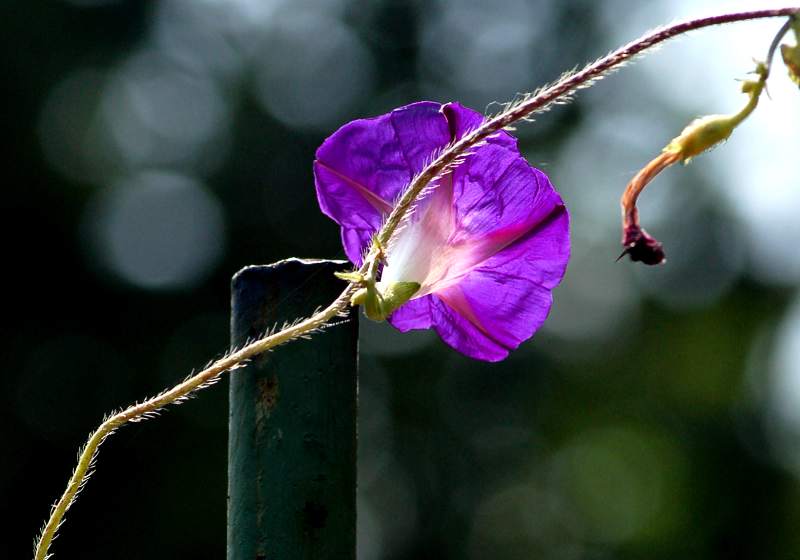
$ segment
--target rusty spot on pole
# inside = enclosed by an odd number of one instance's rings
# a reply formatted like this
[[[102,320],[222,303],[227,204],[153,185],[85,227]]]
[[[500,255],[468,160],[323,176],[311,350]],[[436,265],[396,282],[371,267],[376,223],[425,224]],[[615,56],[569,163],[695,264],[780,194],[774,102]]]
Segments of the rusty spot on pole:
[[[264,408],[265,416],[268,417],[277,404],[279,399],[279,383],[277,375],[274,374],[267,378],[258,380],[258,392],[259,402]]]

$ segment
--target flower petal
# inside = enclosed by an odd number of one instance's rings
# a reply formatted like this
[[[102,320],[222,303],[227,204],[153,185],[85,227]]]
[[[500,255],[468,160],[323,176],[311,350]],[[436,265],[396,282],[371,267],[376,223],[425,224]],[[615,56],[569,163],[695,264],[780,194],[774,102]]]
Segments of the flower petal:
[[[440,291],[460,281],[463,276],[534,230],[558,208],[563,208],[563,203],[544,173],[531,167],[518,152],[515,146],[502,141],[481,146],[450,174],[442,178],[440,183],[416,209],[416,215],[390,243],[387,249],[388,265],[384,272],[388,281],[414,281],[422,284],[416,298]],[[566,234],[563,242],[569,243]]]
[[[485,118],[481,113],[465,107],[459,103],[455,102],[451,102],[442,106],[442,111],[447,120],[452,139],[458,139],[476,129],[481,125]],[[487,138],[486,142],[492,144],[498,144],[514,149],[516,148],[516,139],[505,131],[501,131],[492,135]]]
[[[340,232],[343,245],[348,259],[358,267],[363,263],[363,257],[366,252],[366,248],[369,247],[373,233],[375,232],[375,228],[346,228],[342,227]]]
[[[523,240],[511,246],[469,273],[457,284],[435,294],[467,320],[474,329],[492,342],[508,350],[515,349],[524,341],[530,338],[541,326],[549,313],[552,301],[551,290],[560,280],[564,273],[569,256],[568,239],[568,219],[566,211],[561,206],[543,226],[532,232]],[[471,350],[456,347],[460,351],[467,353]],[[463,328],[463,324],[456,324],[455,329]]]
[[[387,318],[400,331],[433,327],[446,343],[472,358],[495,361],[505,358],[510,350],[532,336],[548,315],[552,301],[550,290],[561,281],[569,255],[568,213],[545,174],[531,167],[520,155],[514,138],[503,131],[488,137],[417,203],[414,213],[387,247],[387,260],[381,281],[417,281],[423,285],[417,295]],[[424,102],[403,107],[386,115],[348,123],[327,139],[318,151],[314,168],[318,198],[323,211],[341,225],[343,242],[349,259],[360,266],[363,254],[394,201],[417,173],[451,142],[480,126],[483,116],[454,102],[446,105]]]
[[[552,301],[551,290],[563,276],[569,256],[568,231],[568,214],[562,205],[553,209],[550,216],[520,239],[472,270],[457,283],[439,292],[409,302],[397,310],[388,318],[391,324],[403,332],[433,327],[443,340],[453,348],[470,357],[487,361],[503,360],[510,351],[532,336],[541,326],[549,313]]]
[[[431,318],[434,324],[434,329],[444,342],[461,353],[472,358],[491,362],[503,360],[508,354],[508,349],[503,346],[484,333],[457,311],[440,299],[430,295],[432,299],[430,307]]]
[[[555,192],[545,174],[529,165],[515,148],[491,143],[483,147],[453,171],[453,201],[456,209],[457,235],[456,242],[462,239],[491,238],[493,242],[502,242],[518,236],[521,230],[529,229],[548,216],[554,206],[561,204],[560,198]]]
[[[559,284],[565,272],[570,255],[569,232],[569,215],[563,203],[551,207],[550,214],[522,237],[476,267],[473,272],[489,271],[531,282],[547,289],[552,289]]]
[[[387,320],[394,327],[403,332],[408,332],[409,330],[426,329],[432,327],[432,318],[430,308],[432,302],[433,296],[426,296],[418,299],[414,299],[409,301],[393,312]]]
[[[327,139],[317,151],[314,169],[318,200],[322,211],[342,226],[342,237],[348,258],[357,265],[361,265],[361,258],[372,234],[380,227],[383,217],[391,211],[393,201],[433,156],[451,141],[449,125],[443,113],[441,103],[421,102],[397,109],[390,113],[373,118],[353,121],[343,126]]]

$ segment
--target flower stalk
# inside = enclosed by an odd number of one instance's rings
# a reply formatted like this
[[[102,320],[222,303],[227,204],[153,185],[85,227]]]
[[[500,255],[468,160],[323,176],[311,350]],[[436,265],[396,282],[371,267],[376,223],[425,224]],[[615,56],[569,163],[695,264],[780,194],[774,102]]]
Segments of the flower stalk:
[[[765,91],[771,63],[778,45],[786,33],[796,24],[797,15],[788,19],[771,42],[765,62],[757,62],[753,73],[757,75],[757,79],[744,81],[740,90],[748,95],[748,102],[739,112],[729,115],[711,115],[695,119],[652,160],[634,176],[627,186],[621,198],[622,222],[622,240],[623,250],[617,260],[626,255],[633,261],[637,261],[649,265],[661,264],[665,262],[665,255],[662,244],[645,231],[640,225],[637,204],[638,198],[644,189],[661,171],[678,162],[687,164],[695,157],[714,148],[728,139],[733,132],[757,107],[761,94]]]
[[[376,242],[355,275],[346,279],[349,283],[340,295],[328,307],[290,327],[264,337],[216,361],[203,370],[159,395],[129,407],[108,417],[92,434],[80,452],[78,463],[63,494],[51,510],[50,516],[35,544],[35,560],[44,560],[50,556],[50,546],[66,514],[89,475],[102,442],[118,428],[127,423],[143,420],[167,405],[177,403],[193,393],[215,382],[224,373],[240,366],[248,360],[275,347],[319,330],[349,306],[353,297],[369,285],[364,280],[371,280],[374,288],[375,275],[382,258],[380,247],[386,246],[416,204],[424,190],[464,158],[470,151],[495,133],[548,108],[554,103],[566,100],[578,90],[589,86],[609,72],[620,67],[641,53],[669,39],[691,31],[711,26],[755,19],[788,16],[800,13],[799,6],[732,13],[685,21],[656,30],[596,61],[578,72],[566,75],[554,83],[510,105],[499,114],[486,120],[474,130],[448,146],[411,181],[375,236]],[[369,293],[356,297],[356,301],[368,301]],[[379,316],[387,311],[376,306],[374,315]],[[667,158],[652,169],[663,164]]]
[[[750,115],[757,105],[759,98],[765,87],[768,71],[765,64],[759,62],[756,72],[759,76],[759,80],[743,82],[742,90],[750,96],[747,104],[738,112],[732,115],[713,115],[697,119],[684,129],[681,134],[670,142],[661,153],[636,174],[625,190],[621,198],[623,235],[622,239],[623,251],[618,260],[627,254],[632,261],[639,261],[649,265],[661,264],[665,262],[665,255],[662,244],[652,237],[641,227],[636,203],[642,191],[661,171],[678,162],[688,163],[694,157],[717,146],[731,135],[734,129]]]
[[[156,396],[134,405],[105,419],[91,435],[79,453],[79,459],[64,493],[51,510],[50,516],[37,539],[34,558],[38,560],[44,560],[50,557],[49,548],[66,513],[85,484],[92,470],[100,445],[118,428],[127,423],[146,419],[159,410],[168,405],[178,403],[193,393],[216,382],[221,374],[235,369],[243,365],[250,359],[280,345],[318,330],[335,317],[339,316],[346,310],[355,285],[351,283],[344,290],[341,295],[325,309],[298,323],[271,335],[266,336],[216,361],[204,370]]]

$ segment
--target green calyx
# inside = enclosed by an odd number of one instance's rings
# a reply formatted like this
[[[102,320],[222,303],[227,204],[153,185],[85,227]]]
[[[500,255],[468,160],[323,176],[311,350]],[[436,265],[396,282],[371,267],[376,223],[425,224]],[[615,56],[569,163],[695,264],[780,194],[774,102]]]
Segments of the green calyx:
[[[370,286],[368,285],[358,290],[351,298],[351,305],[363,305],[365,314],[370,319],[376,321],[383,321],[394,311],[409,300],[420,289],[420,284],[415,282],[395,282],[385,287],[381,290],[376,285]]]
[[[350,302],[351,306],[363,306],[365,314],[369,319],[376,321],[384,321],[394,311],[408,301],[420,288],[420,283],[414,282],[396,282],[386,285],[379,285],[377,278],[378,263],[383,259],[383,249],[375,239],[367,260],[369,264],[366,275],[356,271],[350,272],[335,273],[335,276],[360,287],[351,297]]]
[[[709,115],[695,120],[686,127],[679,136],[672,140],[664,150],[666,152],[673,152],[679,154],[683,162],[687,163],[694,157],[722,142],[730,136],[734,128],[731,117],[727,115]]]

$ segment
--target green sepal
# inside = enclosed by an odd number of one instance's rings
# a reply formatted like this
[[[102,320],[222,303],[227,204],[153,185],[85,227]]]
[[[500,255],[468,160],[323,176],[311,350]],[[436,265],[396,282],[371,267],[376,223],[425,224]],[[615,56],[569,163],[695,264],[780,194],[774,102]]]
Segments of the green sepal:
[[[397,282],[389,285],[380,293],[377,288],[370,289],[369,287],[364,289],[366,293],[362,295],[361,290],[354,295],[353,298],[359,297],[363,302],[365,314],[369,319],[376,321],[383,321],[393,312],[409,300],[420,289],[420,284],[415,282]]]
[[[394,311],[409,300],[420,288],[420,283],[414,282],[396,282],[389,285],[383,294],[384,310],[387,315]]]
[[[342,280],[355,283],[360,283],[364,281],[364,276],[360,273],[356,271],[351,272],[334,272],[334,276]]]
[[[351,296],[350,303],[351,306],[356,306],[361,305],[365,303],[368,297],[369,291],[367,288],[362,288],[358,290]]]

